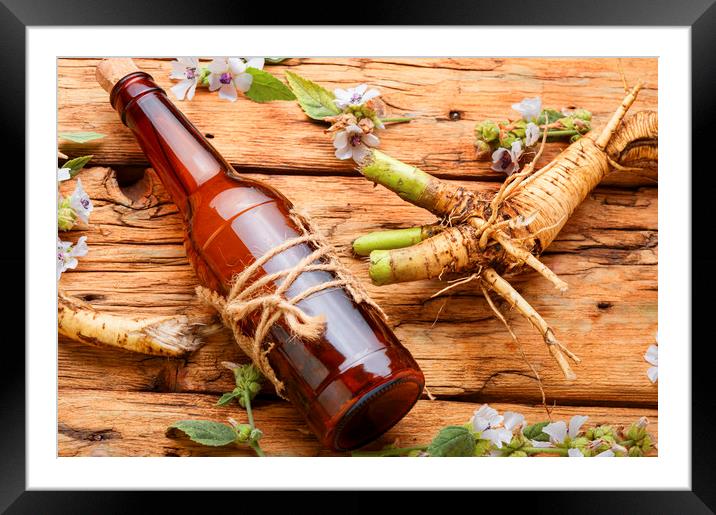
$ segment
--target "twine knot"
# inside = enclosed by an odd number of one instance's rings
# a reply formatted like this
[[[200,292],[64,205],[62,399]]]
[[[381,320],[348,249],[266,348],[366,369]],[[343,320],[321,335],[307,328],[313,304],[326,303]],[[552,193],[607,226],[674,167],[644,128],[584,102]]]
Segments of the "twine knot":
[[[259,369],[274,385],[278,394],[283,398],[284,385],[277,377],[268,360],[268,355],[276,343],[266,340],[273,325],[281,319],[294,337],[292,341],[315,341],[323,335],[326,324],[324,315],[309,315],[296,304],[319,291],[341,287],[346,289],[356,303],[368,303],[384,316],[382,310],[370,300],[362,286],[340,262],[332,247],[320,234],[307,217],[294,210],[290,215],[302,234],[297,237],[289,239],[270,249],[233,278],[229,291],[225,297],[206,287],[197,287],[197,294],[203,302],[213,307],[220,315],[224,324],[233,331],[236,340],[240,347],[253,361]],[[263,267],[270,259],[295,246],[308,244],[315,249],[291,267],[272,273],[266,273]],[[289,298],[286,293],[300,275],[312,271],[325,271],[333,274],[334,279],[312,286]],[[253,335],[244,334],[241,323],[251,317],[254,328]]]

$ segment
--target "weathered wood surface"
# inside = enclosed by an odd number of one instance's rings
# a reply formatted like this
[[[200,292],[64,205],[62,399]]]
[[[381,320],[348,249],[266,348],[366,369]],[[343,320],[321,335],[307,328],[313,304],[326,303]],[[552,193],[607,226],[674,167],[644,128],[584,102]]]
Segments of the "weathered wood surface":
[[[544,260],[572,286],[562,295],[534,273],[517,278],[516,285],[540,313],[553,323],[559,337],[585,361],[576,368],[577,381],[564,382],[539,336],[520,315],[509,317],[521,338],[528,357],[540,373],[551,398],[561,402],[609,402],[655,405],[658,391],[646,378],[643,354],[656,328],[656,189],[639,190],[596,190],[568,223]],[[180,218],[153,172],[147,174],[141,187],[147,189],[131,208],[121,204],[132,202],[115,185],[113,172],[105,167],[82,171],[82,184],[96,202],[89,229],[80,232],[88,236],[92,250],[73,273],[66,274],[62,283],[67,292],[89,299],[97,308],[126,313],[171,314],[191,306],[196,281],[184,253]],[[436,280],[382,287],[367,285],[370,292],[388,314],[398,335],[422,366],[431,392],[437,395],[480,394],[483,398],[537,400],[541,394],[502,324],[495,319],[480,292],[468,285],[430,299],[444,284]],[[355,236],[377,229],[388,219],[395,226],[429,222],[430,216],[401,202],[395,195],[358,177],[251,176],[269,181],[307,211],[340,251],[341,260],[368,284],[366,260],[351,256],[350,243]],[[118,389],[162,389],[172,391],[230,390],[231,373],[220,374],[215,366],[223,360],[239,360],[240,354],[226,331],[189,359],[188,363],[71,345],[71,351],[61,350],[60,385],[98,387],[110,381]],[[110,362],[100,367],[90,366],[96,359]],[[170,384],[157,384],[157,377],[171,378]],[[150,369],[143,380],[133,371]],[[361,204],[345,202],[348,193]],[[480,187],[495,189],[494,184],[476,183]],[[75,366],[81,356],[87,366]],[[107,378],[107,367],[114,371]]]
[[[203,418],[223,422],[230,416],[241,422],[245,422],[245,413],[238,407],[215,407],[216,397],[202,394],[173,394],[129,392],[93,391],[79,389],[65,389],[60,397],[58,437],[60,456],[251,456],[254,452],[247,448],[230,446],[214,448],[201,446],[177,435],[165,433],[166,428],[176,421],[191,418]],[[258,401],[254,412],[256,424],[266,433],[261,443],[267,454],[273,456],[325,456],[333,454],[322,449],[296,411],[286,402],[263,403]],[[435,401],[421,400],[399,424],[367,448],[377,448],[397,441],[402,446],[424,445],[433,438],[433,428],[451,424],[460,425],[467,423],[479,405],[467,402]],[[582,407],[557,407],[552,413],[553,420],[566,420],[576,414],[590,416],[584,428],[604,423],[627,427],[644,415],[649,419],[649,431],[657,437],[657,411],[653,409]],[[517,410],[531,423],[547,419],[542,406],[502,404],[492,404],[498,411]],[[90,417],[86,416],[90,410],[95,414]]]
[[[432,216],[405,203],[382,188],[376,188],[332,157],[329,140],[288,103],[257,106],[241,99],[231,105],[205,93],[179,105],[200,128],[215,135],[213,143],[243,170],[254,169],[248,176],[269,181],[312,217],[338,249],[342,260],[359,277],[388,314],[396,332],[421,365],[430,390],[440,401],[424,401],[388,435],[406,444],[425,440],[443,424],[466,421],[479,402],[514,402],[518,411],[538,416],[540,392],[530,370],[480,294],[468,284],[431,299],[446,284],[433,280],[380,288],[369,284],[365,260],[351,255],[349,243],[358,235],[381,228],[401,227],[430,221]],[[648,382],[643,354],[654,339],[657,321],[657,191],[653,175],[637,176],[615,172],[583,203],[545,255],[544,261],[570,284],[570,290],[562,295],[536,274],[528,273],[513,280],[513,284],[552,325],[563,342],[584,359],[573,382],[564,380],[539,337],[519,314],[507,314],[529,359],[541,375],[549,402],[556,402],[563,413],[599,414],[605,421],[621,423],[656,414],[657,387]],[[95,153],[94,163],[111,164],[124,185],[119,187],[113,169],[97,167],[84,170],[79,176],[95,205],[89,226],[62,236],[70,241],[87,234],[90,250],[75,270],[65,273],[59,285],[103,310],[138,315],[172,314],[193,307],[194,276],[184,253],[179,215],[151,169],[136,183],[130,177],[141,176],[143,156],[107,102],[106,94],[94,84],[93,60],[59,60],[60,130],[96,130],[109,135],[99,145],[60,145],[69,156]],[[90,347],[60,337],[58,356],[60,454],[161,455],[207,454],[190,444],[163,438],[163,426],[178,418],[223,418],[232,411],[212,407],[216,394],[232,388],[231,374],[220,367],[221,360],[244,361],[227,332],[220,332],[196,353],[179,360]],[[434,67],[349,60],[349,64],[289,60],[297,72],[333,87],[363,81],[382,86],[401,76],[414,83],[389,92],[437,117],[456,102],[476,102],[460,122],[437,121],[419,131],[420,145],[388,136],[406,126],[389,128],[381,148],[411,163],[424,163],[431,151],[441,154],[454,145],[471,146],[470,137],[458,135],[460,125],[470,129],[478,118],[505,116],[511,102],[539,93],[547,102],[590,106],[571,99],[594,98],[594,111],[606,113],[623,91],[615,60],[501,60],[499,78],[477,72],[484,60],[429,61]],[[256,414],[272,436],[266,443],[271,454],[314,455],[319,452],[312,435],[295,436],[301,426],[291,409],[265,391]],[[444,176],[459,178],[473,189],[496,190],[496,178],[470,154],[445,156]],[[622,60],[628,78],[644,77],[649,87],[636,107],[656,108],[656,60]],[[447,75],[465,89],[459,98],[443,85],[440,94],[420,86],[420,80],[438,87]],[[138,61],[167,87],[167,61]],[[463,72],[476,76],[482,93],[474,92]],[[104,430],[123,436],[103,439]],[[71,189],[73,180],[61,184],[64,193]],[[578,69],[582,81],[568,77]],[[371,72],[360,75],[358,62]],[[291,146],[281,138],[296,138]]]
[[[476,162],[473,142],[474,124],[486,119],[501,120],[517,115],[509,107],[525,97],[541,95],[544,106],[559,108],[578,105],[593,112],[595,126],[604,123],[619,104],[625,93],[617,59],[376,59],[292,59],[266,69],[282,78],[284,70],[289,69],[329,88],[348,87],[364,82],[378,88],[393,114],[415,116],[410,124],[399,124],[379,133],[383,149],[389,149],[391,155],[440,176],[503,180],[500,175],[491,171],[489,162]],[[179,102],[181,109],[200,130],[213,136],[212,142],[230,163],[244,169],[272,173],[336,175],[355,174],[352,162],[335,160],[330,138],[322,133],[323,125],[309,122],[295,101],[260,104],[240,100],[232,104],[201,87],[192,101]],[[71,152],[84,152],[90,147],[96,163],[110,165],[145,164],[146,159],[128,130],[117,130],[118,117],[109,104],[107,95],[94,80],[94,67],[98,60],[59,60],[59,130],[94,130],[111,136],[92,145],[63,145]],[[625,76],[632,84],[641,79],[645,85],[633,110],[657,109],[657,59],[621,59]],[[174,82],[169,77],[170,61],[137,59],[138,66],[152,75],[162,87],[169,88]],[[656,173],[625,172],[608,177],[604,184],[654,185]],[[550,159],[566,145],[554,143],[548,146],[545,156]]]

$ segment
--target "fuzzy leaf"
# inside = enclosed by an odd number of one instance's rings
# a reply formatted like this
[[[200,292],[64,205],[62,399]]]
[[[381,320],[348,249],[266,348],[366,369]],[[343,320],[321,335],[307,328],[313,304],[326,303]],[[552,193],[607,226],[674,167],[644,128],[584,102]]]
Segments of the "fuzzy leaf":
[[[74,158],[65,162],[62,166],[62,168],[68,168],[70,171],[70,177],[75,177],[84,166],[92,159],[93,155],[88,155]]]
[[[80,132],[59,132],[58,134],[59,138],[71,141],[78,143],[85,143],[94,140],[104,138],[105,136],[104,134],[93,132]]]
[[[530,425],[524,428],[523,433],[526,438],[537,441],[544,442],[549,441],[549,435],[542,431],[545,426],[549,424],[549,421],[545,421]]]
[[[235,391],[231,391],[233,392],[224,393],[217,402],[216,405],[224,405],[228,403],[233,399],[240,395],[239,394],[239,393]]]
[[[441,430],[429,446],[427,450],[430,455],[434,457],[444,457],[473,456],[476,442],[472,431],[462,426],[447,426]]]
[[[245,71],[253,76],[253,80],[250,88],[245,94],[247,97],[256,102],[267,102],[277,100],[293,100],[296,98],[292,91],[282,82],[269,73],[258,69],[249,67]]]
[[[217,422],[201,420],[184,420],[173,423],[169,429],[176,429],[181,431],[187,435],[192,441],[208,446],[223,446],[234,442],[237,436],[233,428],[225,424]]]
[[[286,71],[286,76],[289,84],[299,103],[304,111],[311,119],[322,120],[326,117],[336,115],[341,112],[334,102],[335,98],[333,94],[321,86],[290,71]]]

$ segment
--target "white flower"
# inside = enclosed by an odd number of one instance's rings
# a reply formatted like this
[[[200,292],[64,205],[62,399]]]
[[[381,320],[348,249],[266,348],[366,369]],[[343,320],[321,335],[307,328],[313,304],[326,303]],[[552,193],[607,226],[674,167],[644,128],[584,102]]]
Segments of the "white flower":
[[[475,432],[480,432],[490,427],[496,426],[503,422],[504,417],[500,416],[496,410],[492,408],[487,404],[482,404],[479,409],[475,411],[471,420]]]
[[[210,73],[208,77],[209,83],[209,90],[214,91],[219,90],[219,96],[234,102],[237,98],[236,89],[242,92],[248,91],[252,85],[253,77],[251,74],[246,72],[247,68],[262,69],[264,65],[264,58],[251,58],[246,62],[239,58],[215,58],[208,66]]]
[[[581,450],[576,448],[572,448],[568,449],[568,457],[585,457]]]
[[[490,440],[499,450],[502,446],[502,442],[509,444],[512,439],[514,430],[519,427],[525,424],[525,419],[523,415],[513,412],[505,412],[504,416],[499,415],[497,411],[484,403],[474,414],[471,421],[474,432],[480,432],[482,439]]]
[[[182,57],[171,63],[173,68],[169,78],[182,80],[170,89],[177,99],[182,100],[186,97],[189,101],[193,98],[199,77],[198,68],[199,66],[198,59],[193,57]]]
[[[59,182],[70,179],[71,177],[70,172],[72,171],[68,168],[59,168],[57,172],[57,181]]]
[[[77,266],[78,262],[76,258],[87,254],[88,250],[86,243],[86,236],[82,236],[74,246],[71,242],[64,242],[57,238],[57,280],[59,281],[62,273],[68,269],[74,268]]]
[[[349,88],[346,90],[339,88],[334,89],[335,100],[334,101],[337,107],[344,109],[349,106],[358,106],[363,104],[369,100],[380,95],[379,91],[375,89],[367,90],[367,84],[361,84],[354,88]]]
[[[582,416],[576,415],[571,418],[568,428],[564,421],[560,421],[548,424],[541,430],[550,436],[552,443],[559,444],[564,443],[566,438],[575,439],[579,433],[581,426],[585,423],[589,416]]]
[[[529,122],[525,129],[525,146],[530,147],[536,143],[539,139],[540,134],[539,129],[533,122]]]
[[[523,153],[521,140],[518,140],[512,143],[511,149],[501,148],[497,149],[492,155],[493,164],[492,165],[492,170],[506,173],[508,176],[519,170],[519,159]]]
[[[655,334],[655,341],[656,345],[651,345],[644,356],[644,358],[647,362],[653,366],[648,369],[647,374],[652,383],[656,383],[658,379],[658,330]]]
[[[481,438],[489,440],[499,449],[502,447],[502,443],[509,444],[512,440],[514,429],[518,428],[525,424],[525,419],[523,415],[513,412],[504,412],[504,417],[499,417],[502,421],[502,426],[497,425],[497,428],[493,425],[481,432]]]
[[[87,194],[82,187],[81,180],[77,178],[77,182],[73,193],[70,198],[70,206],[74,211],[78,218],[84,223],[88,223],[90,214],[93,208],[92,202]]]
[[[520,113],[525,121],[536,121],[541,113],[541,97],[535,97],[533,98],[525,98],[519,103],[512,105],[512,109]]]
[[[356,162],[361,162],[369,153],[368,147],[377,147],[380,143],[379,138],[372,134],[365,134],[361,128],[352,123],[343,130],[336,133],[333,142],[335,149],[335,154],[338,159],[345,160],[351,158]]]

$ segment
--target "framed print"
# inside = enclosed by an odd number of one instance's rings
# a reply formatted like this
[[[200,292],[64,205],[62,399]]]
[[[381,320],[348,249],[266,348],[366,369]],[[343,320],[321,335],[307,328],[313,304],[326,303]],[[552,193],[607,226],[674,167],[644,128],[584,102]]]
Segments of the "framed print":
[[[4,368],[3,508],[15,513],[97,511],[107,500],[84,490],[112,490],[118,506],[130,502],[132,490],[351,490],[355,500],[374,490],[517,490],[529,506],[536,495],[548,496],[551,509],[585,513],[651,511],[709,513],[716,501],[711,483],[713,401],[704,382],[713,352],[692,330],[708,318],[709,274],[692,290],[692,269],[708,274],[709,254],[692,253],[705,239],[708,202],[690,194],[712,191],[710,173],[692,174],[709,138],[714,10],[709,2],[677,9],[637,2],[596,12],[558,2],[515,12],[504,6],[448,5],[429,20],[417,4],[407,13],[384,8],[381,26],[258,26],[250,8],[240,18],[216,20],[181,3],[107,15],[100,2],[73,8],[5,2],[3,13],[8,84],[3,103],[9,148],[25,147],[25,227],[9,224],[7,270],[25,265],[25,353],[12,338]],[[55,275],[48,258],[53,234],[57,245]],[[608,457],[612,460],[561,460],[557,457]],[[57,160],[56,180],[41,176]],[[10,250],[25,238],[24,254]],[[238,483],[235,471],[251,469]]]

